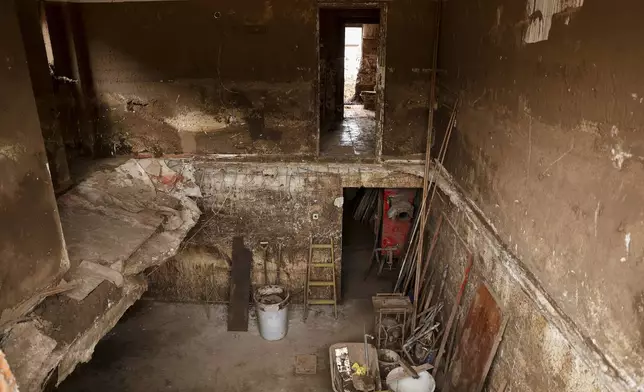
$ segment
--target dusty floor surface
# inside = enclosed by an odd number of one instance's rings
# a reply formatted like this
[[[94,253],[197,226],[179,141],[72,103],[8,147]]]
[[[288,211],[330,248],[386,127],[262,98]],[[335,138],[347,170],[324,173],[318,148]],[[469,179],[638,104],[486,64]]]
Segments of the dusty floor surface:
[[[352,299],[339,308],[338,320],[334,320],[330,306],[313,307],[305,324],[302,320],[303,306],[291,305],[289,331],[283,340],[276,342],[265,341],[259,335],[253,310],[248,333],[226,332],[227,309],[225,305],[204,305],[178,304],[143,301],[136,303],[121,321],[98,345],[91,361],[77,369],[57,390],[66,392],[79,391],[175,391],[190,392],[211,391],[224,392],[259,391],[263,392],[320,391],[331,391],[328,348],[333,342],[362,342],[364,325],[370,331],[373,324],[370,301]],[[295,356],[301,354],[317,354],[317,375],[294,375]]]
[[[375,157],[375,134],[376,130],[375,113],[376,112],[364,109],[363,105],[345,105],[344,112],[344,118],[342,122],[337,124],[328,131],[323,131],[321,137],[321,154],[327,156],[350,156],[371,157]]]

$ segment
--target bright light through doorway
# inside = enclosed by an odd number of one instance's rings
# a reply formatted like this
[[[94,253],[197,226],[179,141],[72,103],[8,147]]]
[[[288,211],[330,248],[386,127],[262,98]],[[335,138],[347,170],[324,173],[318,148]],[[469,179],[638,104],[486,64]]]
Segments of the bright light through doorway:
[[[344,103],[347,104],[352,103],[355,97],[357,77],[362,56],[362,27],[345,27],[345,39],[344,62]]]

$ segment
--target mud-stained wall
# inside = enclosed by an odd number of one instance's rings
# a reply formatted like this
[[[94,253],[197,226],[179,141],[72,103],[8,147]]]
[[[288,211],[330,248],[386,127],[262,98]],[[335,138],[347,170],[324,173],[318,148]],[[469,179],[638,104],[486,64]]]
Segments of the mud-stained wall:
[[[97,142],[99,154],[141,153],[208,153],[316,155],[318,132],[318,78],[316,24],[318,8],[316,1],[254,0],[241,3],[231,0],[215,3],[197,0],[188,2],[153,2],[68,5],[74,12],[78,10],[83,25],[77,33],[86,44],[88,76],[92,81],[91,98],[97,106]],[[388,4],[387,23],[387,41],[386,100],[383,131],[383,153],[388,156],[413,154],[424,151],[434,19],[431,2],[420,6],[412,0],[404,0]]]
[[[447,70],[441,79],[443,98],[452,102],[452,91],[461,94],[463,102],[446,164],[465,191],[488,216],[510,250],[524,263],[583,334],[600,349],[602,353],[640,385],[644,379],[644,284],[640,278],[644,273],[644,187],[643,183],[644,134],[641,128],[644,118],[644,78],[640,71],[644,52],[639,42],[644,32],[639,16],[644,12],[644,4],[634,0],[621,2],[618,7],[602,1],[568,2],[569,9],[560,1],[528,2],[533,12],[528,15],[526,2],[498,0],[481,4],[459,0],[445,3],[439,68]],[[525,337],[536,342],[544,335],[526,323]],[[520,348],[538,358],[546,352],[539,346]],[[549,383],[544,379],[533,385],[530,390],[543,390]],[[502,279],[502,272],[489,270],[486,279]],[[566,390],[588,390],[567,381]]]
[[[435,3],[408,0],[389,2],[387,20],[387,47],[385,81],[385,101],[382,152],[383,156],[403,156],[425,152],[428,116],[428,97],[430,90],[430,83],[433,52],[433,38],[435,34]]]
[[[313,1],[276,1],[255,0],[242,2],[227,0],[216,2],[201,1],[124,4],[85,4],[81,9],[100,118],[98,126],[99,142],[108,152],[199,153],[311,154],[315,151],[317,133],[315,115],[315,10]]]
[[[192,301],[228,301],[232,240],[234,236],[243,235],[246,245],[253,253],[252,282],[256,286],[264,283],[264,249],[259,242],[268,241],[268,279],[271,284],[278,281],[289,288],[296,303],[303,300],[310,236],[318,243],[329,243],[332,237],[335,244],[335,258],[338,280],[340,273],[343,196],[343,187],[419,187],[421,182],[419,177],[406,171],[374,165],[366,165],[360,168],[350,165],[247,163],[223,163],[203,162],[197,164],[196,179],[203,195],[202,216],[199,223],[188,235],[176,257],[150,274],[150,296],[169,300]],[[323,251],[316,251],[314,256],[318,262],[330,257]],[[278,250],[281,243],[282,260],[279,264]]]
[[[443,305],[442,321],[446,322],[464,277],[469,252],[473,253],[473,262],[465,292],[461,302],[455,326],[456,343],[463,337],[463,325],[478,286],[485,283],[502,311],[503,318],[507,323],[488,378],[489,390],[499,390],[507,383],[507,390],[526,391],[572,391],[597,392],[606,390],[598,379],[596,369],[590,367],[574,349],[554,323],[542,313],[533,299],[503,265],[497,249],[487,241],[486,235],[480,232],[486,229],[473,223],[465,212],[456,208],[445,194],[440,193],[432,207],[434,211],[429,232],[434,235],[440,215],[445,214],[440,228],[439,241],[431,261],[434,272],[432,283],[436,290],[443,284],[444,290],[439,300]],[[451,363],[446,382],[457,385],[463,369],[469,364]],[[444,271],[448,271],[445,282],[441,283]],[[446,219],[454,224],[456,231],[449,224]]]
[[[309,247],[309,236],[313,235],[318,243],[330,243],[332,237],[336,245],[336,260],[339,264],[342,209],[342,192],[339,175],[321,175],[274,167],[249,167],[245,165],[229,165],[224,167],[201,169],[197,176],[202,178],[200,185],[203,194],[202,217],[200,222],[183,244],[184,250],[173,261],[162,267],[152,276],[151,290],[171,299],[222,301],[227,300],[229,291],[229,273],[233,237],[243,235],[245,246],[253,252],[252,283],[256,285],[264,283],[264,250],[260,242],[268,242],[268,260],[266,267],[270,283],[276,283],[278,271],[280,283],[286,286],[295,294],[301,294],[304,287]],[[282,261],[278,268],[278,244],[282,244]],[[319,256],[329,259],[329,255],[319,252]]]
[[[19,26],[13,1],[5,1],[0,4],[0,34],[3,38],[0,47],[2,62],[0,69],[0,141],[0,220],[2,224],[0,230],[0,307],[0,312],[15,305],[56,281],[68,266],[67,254],[65,250],[42,137]]]
[[[71,182],[63,137],[62,125],[59,119],[60,112],[57,106],[53,80],[51,76],[43,35],[42,20],[40,16],[40,2],[33,0],[16,2],[18,10],[18,17],[27,59],[32,87],[37,109],[52,179],[55,190],[62,190],[69,186]]]

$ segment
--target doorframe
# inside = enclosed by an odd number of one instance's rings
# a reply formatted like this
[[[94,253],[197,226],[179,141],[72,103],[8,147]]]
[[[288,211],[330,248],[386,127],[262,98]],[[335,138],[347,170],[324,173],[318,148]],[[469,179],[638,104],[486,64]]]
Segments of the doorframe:
[[[316,61],[316,70],[317,76],[314,90],[315,96],[315,121],[317,126],[316,139],[316,157],[320,157],[321,131],[321,120],[320,105],[321,83],[320,54],[320,9],[378,9],[380,14],[379,29],[378,63],[376,77],[377,111],[375,115],[376,120],[375,139],[376,137],[375,158],[377,162],[382,162],[383,136],[385,116],[384,117],[385,95],[386,63],[387,16],[388,12],[388,2],[392,0],[367,1],[339,0],[318,0],[316,10],[316,31],[315,35]]]

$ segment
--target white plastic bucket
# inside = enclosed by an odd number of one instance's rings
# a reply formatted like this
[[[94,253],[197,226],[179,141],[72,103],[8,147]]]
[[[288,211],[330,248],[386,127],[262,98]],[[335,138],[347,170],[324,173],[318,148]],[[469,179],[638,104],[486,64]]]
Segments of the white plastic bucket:
[[[256,309],[257,316],[260,335],[266,340],[271,341],[280,340],[286,336],[288,329],[288,304],[290,299],[290,295],[287,289],[281,286],[275,285],[266,285],[256,289],[253,297]]]
[[[396,381],[389,381],[393,378],[403,374],[404,372],[403,367],[399,367],[394,369],[387,375],[386,384],[393,392],[434,392],[436,386],[433,377],[426,371],[420,372],[418,373],[420,377],[416,379],[409,377]]]

